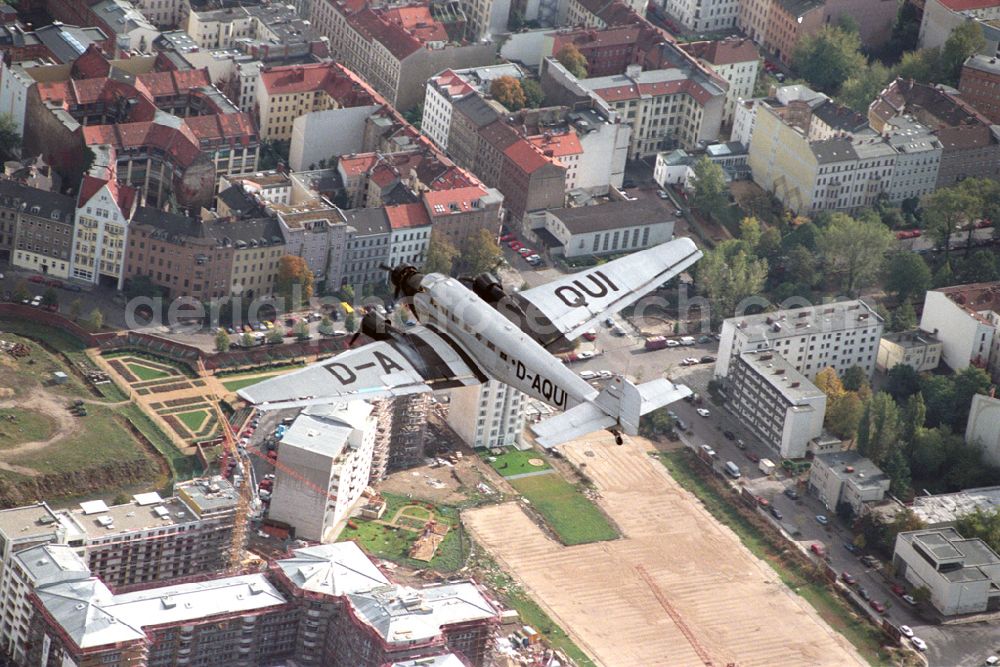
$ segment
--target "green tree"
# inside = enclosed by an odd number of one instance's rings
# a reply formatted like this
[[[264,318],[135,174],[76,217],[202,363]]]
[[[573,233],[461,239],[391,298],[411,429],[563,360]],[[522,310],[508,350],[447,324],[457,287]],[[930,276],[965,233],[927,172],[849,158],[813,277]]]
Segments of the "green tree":
[[[859,453],[873,461],[876,465],[880,465],[889,457],[899,441],[900,431],[900,419],[898,406],[889,394],[885,392],[879,392],[872,397],[865,409],[860,423],[857,444]]]
[[[448,275],[452,272],[454,262],[459,253],[457,249],[446,239],[440,234],[432,234],[424,264],[424,270],[429,273],[440,273]]]
[[[942,82],[951,85],[958,84],[963,63],[971,56],[982,51],[986,44],[980,24],[976,21],[962,21],[958,26],[954,28],[945,43],[941,53]]]
[[[973,253],[959,264],[957,272],[959,282],[988,282],[996,280],[998,276],[997,258],[992,251],[983,249]]]
[[[230,337],[228,333],[225,329],[219,328],[217,331],[215,338],[215,349],[219,352],[225,352],[229,350],[231,343]]]
[[[20,156],[22,142],[22,138],[17,129],[17,122],[11,114],[7,113],[0,113],[0,154],[7,158],[15,158]]]
[[[950,245],[952,237],[958,230],[963,223],[968,222],[974,219],[977,211],[981,208],[981,202],[973,193],[961,188],[952,187],[937,190],[927,197],[923,211],[923,216],[928,232],[940,246],[944,248],[946,259],[950,257]]]
[[[76,298],[71,302],[70,307],[70,315],[73,321],[77,321],[79,318],[82,311],[82,301],[80,298]]]
[[[506,108],[511,111],[516,111],[522,109],[526,103],[526,96],[518,79],[512,76],[506,75],[493,79],[490,85],[490,95]]]
[[[740,241],[730,239],[719,244],[707,253],[697,266],[697,283],[701,292],[710,299],[712,320],[716,322],[733,315],[736,307],[744,298],[760,294],[767,278],[768,266],[766,261],[753,256]]]
[[[419,103],[411,109],[402,112],[404,119],[414,127],[419,130],[422,124],[422,119],[424,107],[423,103]]]
[[[922,83],[930,83],[941,79],[941,52],[939,48],[933,47],[904,53],[900,62],[895,69],[896,76],[905,79],[910,79]]]
[[[43,293],[41,303],[44,306],[57,306],[59,301],[57,292],[52,287],[48,287]]]
[[[898,498],[903,499],[907,499],[911,494],[911,487],[912,479],[910,467],[902,452],[897,448],[893,448],[882,464],[883,472],[890,478],[890,492]]]
[[[921,394],[918,392],[909,396],[903,405],[901,416],[901,425],[902,437],[905,446],[909,449],[914,441],[918,433],[922,431],[926,417],[926,407]]]
[[[334,329],[333,321],[329,317],[324,315],[319,325],[318,330],[321,334],[325,335],[329,335],[333,333]]]
[[[857,392],[864,386],[868,384],[868,376],[864,369],[857,365],[853,365],[844,372],[842,379],[844,390]]]
[[[560,49],[556,56],[556,60],[561,64],[574,76],[578,78],[586,78],[588,73],[587,62],[584,56],[574,44],[567,44]]]
[[[858,33],[844,30],[843,28],[826,26],[816,34],[802,38],[794,53],[793,61],[796,70],[813,88],[829,94],[837,93],[845,81],[860,74],[866,67],[867,63],[860,51],[861,43]]]
[[[524,94],[525,100],[525,106],[529,108],[538,108],[544,105],[545,97],[544,92],[538,81],[526,78],[521,80],[520,84]]]
[[[305,320],[300,320],[296,322],[293,328],[293,333],[299,340],[308,339],[310,334],[309,335],[308,325]]]
[[[103,327],[104,319],[103,312],[98,308],[96,307],[92,309],[88,318],[88,323],[92,329],[99,330]]]
[[[951,423],[951,412],[955,403],[955,392],[953,380],[944,376],[932,374],[923,374],[919,379],[920,391],[923,396],[926,407],[926,425],[930,427]]]
[[[819,279],[819,274],[816,255],[803,245],[795,245],[788,253],[785,262],[786,274],[791,281],[811,288],[815,286]]]
[[[761,235],[756,247],[756,252],[758,257],[765,259],[770,263],[777,260],[781,253],[782,240],[780,231],[774,227],[768,227]]]
[[[956,524],[956,530],[964,537],[968,539],[980,538],[996,552],[1000,552],[1000,509],[985,511],[977,507],[971,512],[960,517]]]
[[[921,256],[912,252],[895,252],[886,263],[884,288],[895,295],[897,302],[905,302],[915,295],[921,297],[931,285],[931,272],[927,264]]]
[[[348,313],[345,319],[345,327],[346,331],[352,333],[356,331],[358,326],[357,321],[355,314],[352,312]]]
[[[28,290],[28,285],[26,281],[21,279],[16,282],[12,295],[12,299],[15,303],[19,303],[30,297],[30,293]]]
[[[246,348],[252,347],[257,343],[254,337],[251,333],[247,332],[240,337],[241,345]]]
[[[915,435],[911,448],[910,463],[913,476],[919,480],[933,480],[942,475],[948,456],[946,441],[950,434],[939,428],[934,429],[921,429]]]
[[[275,324],[272,328],[268,330],[265,336],[266,341],[272,344],[279,344],[283,342],[284,336],[284,327],[279,324]]]
[[[726,195],[727,189],[724,173],[721,167],[703,155],[694,165],[692,170],[694,175],[692,205],[707,215],[718,218],[727,203]]]
[[[313,274],[302,257],[294,255],[285,255],[279,259],[277,276],[275,284],[275,291],[285,301],[287,311],[299,310],[313,295]]]
[[[965,432],[967,422],[972,400],[975,394],[987,395],[992,384],[989,376],[981,367],[969,366],[954,375],[954,407],[951,413],[952,420],[949,422],[957,432]]]
[[[871,284],[879,273],[884,259],[884,255],[892,242],[892,234],[880,222],[859,220],[842,213],[834,213],[828,226],[824,229],[820,238],[820,249],[826,266],[831,273],[839,278],[841,286],[845,293],[852,296],[857,294],[862,288]]]
[[[951,264],[950,260],[946,259],[945,260],[935,273],[932,281],[933,287],[944,287],[953,285],[956,282],[951,268]]]
[[[760,222],[754,217],[744,217],[740,224],[739,237],[746,244],[748,249],[756,253],[760,244],[762,236],[762,232]]]
[[[461,264],[473,275],[494,270],[502,259],[502,253],[493,235],[487,230],[481,229],[469,238],[464,251],[460,257]]]
[[[829,398],[834,398],[841,395],[845,392],[845,388],[841,379],[837,374],[835,369],[831,367],[826,367],[817,372],[814,381],[815,386]]]
[[[890,71],[880,63],[876,62],[861,70],[844,81],[837,98],[840,103],[860,113],[867,115],[868,107],[892,77]]]
[[[894,332],[908,331],[915,328],[917,324],[916,314],[912,304],[907,301],[893,311],[889,329]]]
[[[864,409],[864,405],[856,392],[846,392],[828,399],[824,425],[831,433],[844,440],[853,439],[857,433]]]

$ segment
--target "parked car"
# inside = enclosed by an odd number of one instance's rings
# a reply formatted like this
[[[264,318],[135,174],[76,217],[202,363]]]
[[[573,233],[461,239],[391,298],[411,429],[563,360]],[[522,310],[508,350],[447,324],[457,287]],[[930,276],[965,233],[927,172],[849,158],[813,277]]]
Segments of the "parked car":
[[[522,246],[521,248],[517,249],[518,253],[525,257],[535,254],[535,252],[530,248]]]
[[[588,381],[595,379],[599,376],[595,371],[586,370],[579,373],[580,377],[585,380]]]
[[[501,236],[500,237],[499,241],[504,242],[508,242],[512,241],[516,239],[516,236],[513,234],[505,234]]]
[[[897,595],[901,596],[906,593],[905,589],[899,583],[894,583],[891,587],[892,592]]]
[[[910,641],[915,648],[920,651],[927,651],[927,645],[925,641],[918,637],[914,636],[910,637]]]
[[[869,602],[869,606],[878,613],[881,614],[885,613],[886,609],[885,605],[879,601],[874,599]]]
[[[31,300],[30,305],[34,307],[38,307],[41,305],[42,299],[41,295],[37,295]]]
[[[857,583],[857,579],[853,575],[846,571],[841,573],[841,578],[847,585],[852,586]]]
[[[735,445],[736,443],[737,448],[741,450],[745,450],[746,449],[746,445],[744,441],[740,438],[736,438]]]
[[[849,553],[856,554],[860,552],[860,548],[850,543],[844,543],[844,549],[848,551]]]
[[[28,278],[28,281],[34,283],[41,284],[45,283],[45,278],[40,275],[33,275]]]
[[[666,341],[666,346],[669,347],[676,347],[680,346],[680,342],[676,340],[671,339]]]
[[[511,249],[516,251],[524,247],[520,242],[516,241],[510,241],[507,245]]]
[[[874,556],[870,555],[866,555],[861,557],[860,561],[867,567],[874,567],[878,564],[878,560]]]
[[[912,606],[916,606],[917,605],[917,601],[915,599],[912,595],[907,594],[902,596],[902,599],[910,605]]]
[[[701,335],[697,340],[698,345],[699,344],[705,344],[710,342],[713,340],[711,336],[707,335]]]
[[[583,333],[582,336],[583,339],[589,341],[595,341],[597,337],[597,332],[592,329]]]
[[[71,283],[67,283],[63,287],[66,291],[75,292],[82,292],[82,287],[79,285]]]
[[[701,417],[706,418],[710,416],[710,412],[708,409],[702,408],[698,408],[696,411]]]
[[[665,190],[661,189],[660,189],[658,190],[657,191],[657,195],[660,199],[665,200],[669,199],[669,196]]]
[[[716,357],[710,355],[701,356],[700,363],[713,363],[716,361]]]
[[[779,509],[772,505],[769,510],[770,514],[777,520],[782,520],[783,516]]]
[[[815,519],[820,525],[824,525],[825,526],[829,524],[829,522],[828,518],[824,515],[816,515]]]
[[[819,557],[822,558],[826,555],[824,546],[821,543],[815,542],[810,545],[810,550]]]
[[[755,463],[759,462],[760,458],[758,455],[750,451],[746,451],[744,452],[746,456],[750,461]]]
[[[58,288],[62,288],[64,284],[63,281],[56,279],[50,279],[46,281],[45,280],[45,284],[51,287]]]
[[[723,433],[724,437],[729,440],[735,440],[735,434],[728,430],[724,430]]]
[[[909,626],[905,625],[901,625],[899,628],[900,634],[906,637],[910,638],[914,636],[913,630]]]
[[[859,587],[857,590],[858,595],[864,600],[867,601],[870,599],[870,594],[865,587]]]

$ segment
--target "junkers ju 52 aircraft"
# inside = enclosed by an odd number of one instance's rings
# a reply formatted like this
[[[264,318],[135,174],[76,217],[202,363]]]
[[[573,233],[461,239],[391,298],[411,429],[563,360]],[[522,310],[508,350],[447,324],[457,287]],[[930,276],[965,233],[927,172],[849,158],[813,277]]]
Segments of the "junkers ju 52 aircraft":
[[[465,281],[436,273],[423,274],[409,264],[388,269],[396,294],[420,322],[414,326],[400,330],[372,311],[362,317],[359,333],[375,341],[299,370],[240,390],[238,395],[263,410],[305,406],[346,400],[387,397],[477,385],[493,377],[563,412],[531,427],[539,443],[547,447],[606,428],[622,443],[621,433],[636,435],[641,415],[691,394],[690,389],[661,378],[636,385],[619,374],[598,391],[553,356],[552,350],[563,348],[611,313],[617,312],[691,266],[703,255],[690,239],[680,238],[526,291],[507,293],[495,277],[487,273]]]

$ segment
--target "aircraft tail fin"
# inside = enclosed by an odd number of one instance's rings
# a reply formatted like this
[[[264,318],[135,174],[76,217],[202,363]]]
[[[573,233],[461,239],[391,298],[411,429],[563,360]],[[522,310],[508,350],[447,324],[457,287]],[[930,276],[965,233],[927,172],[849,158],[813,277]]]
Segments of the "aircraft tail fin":
[[[629,435],[637,435],[640,417],[644,414],[692,394],[688,387],[676,384],[665,379],[659,379],[637,385],[619,376],[611,381],[593,401],[582,403],[555,417],[547,419],[532,427],[539,443],[547,448],[601,429],[616,428]]]

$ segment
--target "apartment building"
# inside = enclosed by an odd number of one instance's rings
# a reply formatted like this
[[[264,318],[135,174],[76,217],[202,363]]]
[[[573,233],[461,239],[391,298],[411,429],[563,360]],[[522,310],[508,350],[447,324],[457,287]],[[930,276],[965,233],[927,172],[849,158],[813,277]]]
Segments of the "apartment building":
[[[0,253],[5,251],[12,265],[58,278],[68,278],[72,248],[75,203],[71,197],[24,185],[12,180],[2,179],[0,183]]]
[[[294,121],[301,116],[319,111],[359,107],[366,108],[383,103],[370,86],[359,79],[355,74],[337,62],[320,63],[262,68],[259,72],[257,87],[257,104],[259,111],[259,125],[262,138],[270,140],[291,140]]]
[[[189,8],[183,0],[136,0],[135,6],[149,22],[161,29],[171,28],[181,25],[184,14]]]
[[[278,456],[282,466],[278,468],[269,511],[269,518],[295,526],[297,537],[309,540],[326,541],[334,537],[368,485],[378,420],[372,415],[373,407],[364,401],[352,401],[336,405],[311,407],[300,414],[289,428],[282,440]]]
[[[313,4],[311,21],[316,30],[329,38],[331,55],[363,78],[395,108],[405,111],[422,102],[426,80],[445,69],[488,65],[493,63],[495,47],[489,42],[470,43],[465,37],[465,16],[457,2],[413,4],[387,7],[370,7],[365,4],[346,0],[324,0]]]
[[[1000,557],[980,538],[966,539],[953,527],[943,527],[898,533],[896,539],[892,561],[897,576],[903,578],[915,588],[927,588],[930,592],[930,602],[938,612],[945,616],[991,611],[1000,607]]]
[[[135,5],[127,0],[99,0],[99,2],[89,5],[89,13],[96,20],[85,24],[98,26],[114,39],[118,52],[124,55],[134,53],[153,53],[152,45],[160,32]]]
[[[87,164],[84,157],[89,153],[95,154],[94,164],[114,170],[120,183],[136,188],[147,204],[159,206],[174,202],[177,207],[197,207],[208,205],[214,195],[218,175],[255,172],[259,153],[259,140],[250,120],[213,86],[207,70],[157,70],[157,58],[135,58],[122,61],[108,61],[93,44],[69,68],[62,66],[39,68],[33,75],[38,81],[29,89],[24,141],[27,154],[43,154],[71,184],[78,183]]]
[[[1000,376],[1000,337],[997,333],[1000,322],[1000,282],[969,284],[930,290],[926,294],[919,329],[932,333],[942,344],[941,361],[954,371],[959,371],[971,365],[985,369],[996,379]]]
[[[237,48],[246,42],[283,44],[287,41],[310,41],[313,37],[309,22],[299,17],[293,8],[283,4],[261,4],[246,6],[226,6],[199,11],[191,10],[187,17],[186,32],[199,48],[206,49],[224,49]]]
[[[600,29],[644,22],[645,7],[637,0],[631,0],[627,2],[622,0],[568,0],[563,7],[561,4],[559,9],[560,19],[555,24],[578,27],[596,28]]]
[[[881,372],[887,372],[897,365],[902,364],[909,366],[918,372],[934,371],[942,359],[943,343],[935,334],[918,329],[908,331],[887,333],[880,339],[876,368]]]
[[[826,407],[826,395],[775,350],[765,348],[744,350],[731,356],[725,389],[729,405],[741,421],[784,458],[804,458],[811,440],[821,436]]]
[[[13,63],[38,60],[59,63],[69,63],[76,59],[82,50],[91,44],[95,44],[105,52],[113,54],[115,50],[114,43],[99,27],[81,27],[57,23],[43,26],[34,30],[17,20],[12,23],[3,23],[0,27],[0,51]]]
[[[752,99],[760,62],[760,55],[756,46],[751,40],[743,38],[728,38],[723,40],[715,41],[692,42],[682,45],[683,49],[721,77],[729,84],[726,94],[722,123],[726,127],[733,125],[736,105],[741,100]]]
[[[883,134],[891,131],[891,123],[898,122],[901,117],[928,128],[941,147],[941,153],[935,188],[940,188],[949,186],[969,177],[1000,179],[1000,133],[987,117],[976,110],[966,101],[945,87],[928,85],[898,78],[883,89],[869,108],[868,117],[872,128]]]
[[[603,28],[604,29],[569,27],[546,35],[542,50],[543,57],[558,55],[561,50],[570,45],[576,48],[586,60],[587,74],[591,77],[609,76],[623,73],[629,64],[643,63],[647,53],[653,49],[664,40],[663,34],[644,21],[635,23]]]
[[[527,398],[523,393],[495,380],[490,380],[480,386],[463,388],[452,391],[448,414],[448,423],[464,442],[472,448],[517,446],[521,444]]]
[[[778,0],[741,0],[738,5],[737,26],[741,30],[764,50],[783,63],[790,64],[801,39],[817,34],[826,25],[837,24],[843,15],[852,18],[858,27],[861,44],[868,48],[878,48],[890,37],[897,10],[895,4],[886,0],[871,2],[864,0],[797,0],[793,2]]]
[[[493,41],[494,36],[508,33],[508,26],[513,4],[510,0],[460,0],[460,5],[467,20],[466,33],[467,40],[474,42],[481,40]]]
[[[879,342],[883,332],[884,320],[863,300],[851,300],[787,310],[726,318],[723,322],[715,374],[716,378],[727,378],[736,357],[745,351],[768,349],[784,358],[796,371],[812,381],[820,370],[831,366],[840,376],[851,366],[859,366],[870,377],[874,369]]]
[[[701,32],[730,31],[736,27],[739,10],[739,3],[735,0],[665,0],[663,7],[670,16],[676,19],[677,23],[687,32],[697,33]]]
[[[1000,124],[1000,59],[976,54],[967,59],[962,68],[959,90],[963,98],[974,108],[995,124]]]
[[[855,516],[862,516],[864,503],[876,503],[882,501],[890,487],[891,481],[873,462],[854,451],[842,451],[825,454],[819,454],[814,457],[809,476],[809,491],[819,499],[829,511],[839,511],[842,505],[849,506]]]
[[[524,218],[523,229],[526,238],[533,239],[552,257],[574,258],[624,254],[664,243],[672,239],[675,225],[678,218],[676,208],[652,197],[638,200],[623,200],[578,207],[552,209],[530,213]]]
[[[611,76],[577,79],[555,60],[547,57],[542,66],[542,84],[547,96],[560,104],[594,95],[625,124],[631,128],[628,159],[652,155],[662,150],[678,147],[692,148],[702,141],[713,141],[718,137],[722,121],[728,84],[720,77],[704,67],[674,44],[663,44],[654,57],[647,57],[647,70],[638,64],[628,66],[624,73]]]
[[[954,29],[966,22],[976,22],[981,27],[985,41],[981,54],[991,57],[1000,55],[998,48],[1000,41],[1000,6],[993,0],[925,0],[921,19],[918,41],[919,48],[942,48]]]
[[[969,416],[964,436],[965,442],[980,449],[984,463],[994,466],[1000,465],[1000,399],[982,394],[974,394],[972,399],[969,411]],[[995,502],[991,494],[983,493],[975,493],[975,490],[969,490],[968,495],[976,497],[977,505],[989,512],[991,501]]]
[[[87,501],[69,512],[70,517],[83,533],[85,560],[91,573],[116,590],[154,582],[181,578],[221,570],[228,564],[227,557],[235,519],[236,493],[228,482],[221,478],[186,483],[178,487],[177,496],[163,499],[155,492],[136,494],[129,503],[109,506],[100,500]]]
[[[138,192],[133,188],[118,184],[116,175],[112,172],[105,179],[88,174],[83,177],[77,199],[76,216],[70,274],[73,279],[93,284],[103,284],[120,290],[123,286],[124,276],[127,229],[138,202]]]
[[[432,224],[426,208],[421,201],[412,203],[387,206],[385,210],[390,230],[389,247],[389,266],[397,266],[401,264],[410,264],[418,267],[423,265],[431,238]]]

